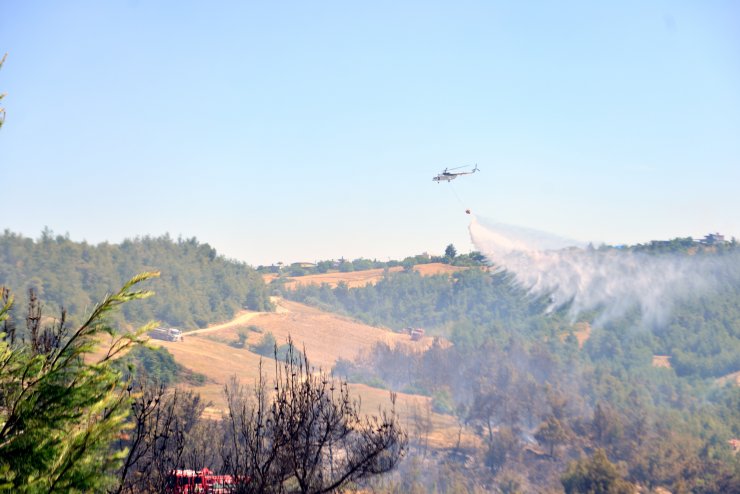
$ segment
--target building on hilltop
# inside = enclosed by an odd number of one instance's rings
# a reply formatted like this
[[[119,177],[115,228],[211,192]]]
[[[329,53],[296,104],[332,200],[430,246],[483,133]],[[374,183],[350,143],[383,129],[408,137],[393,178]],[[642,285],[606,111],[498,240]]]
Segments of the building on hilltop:
[[[719,233],[709,233],[701,240],[698,242],[704,245],[714,245],[723,244],[727,242],[724,236]]]

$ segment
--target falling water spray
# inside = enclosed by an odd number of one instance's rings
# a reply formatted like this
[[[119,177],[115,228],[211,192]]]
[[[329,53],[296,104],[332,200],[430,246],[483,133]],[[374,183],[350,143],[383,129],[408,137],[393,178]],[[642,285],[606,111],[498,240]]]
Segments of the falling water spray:
[[[550,296],[551,310],[568,305],[571,317],[575,320],[582,312],[597,309],[600,315],[597,324],[619,317],[636,308],[640,310],[643,326],[652,327],[664,324],[674,305],[689,296],[701,295],[716,287],[729,277],[740,280],[740,255],[714,256],[675,254],[655,254],[615,248],[596,249],[589,245],[533,230],[488,221],[473,217],[469,228],[472,242],[493,264],[514,274],[519,284],[533,294]]]

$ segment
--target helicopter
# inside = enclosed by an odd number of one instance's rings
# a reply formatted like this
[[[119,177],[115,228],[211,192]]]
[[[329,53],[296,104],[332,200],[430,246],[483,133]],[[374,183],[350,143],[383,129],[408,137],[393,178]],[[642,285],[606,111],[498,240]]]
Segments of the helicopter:
[[[466,165],[449,169],[450,168],[445,168],[443,172],[434,177],[433,176],[433,181],[440,182],[445,181],[449,182],[453,180],[459,176],[464,175],[472,174],[479,171],[477,163],[474,168],[470,171],[464,172],[456,172],[454,173],[450,170],[455,170],[467,167],[469,165]]]

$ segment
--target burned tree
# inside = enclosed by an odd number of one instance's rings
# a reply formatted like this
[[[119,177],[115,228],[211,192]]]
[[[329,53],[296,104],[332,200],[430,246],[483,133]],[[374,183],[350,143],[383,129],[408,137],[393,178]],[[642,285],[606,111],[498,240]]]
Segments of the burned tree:
[[[138,377],[137,381],[129,390],[131,405],[131,421],[132,431],[121,439],[117,449],[128,451],[119,474],[119,485],[112,491],[118,494],[140,492],[165,492],[168,474],[175,469],[189,468],[200,469],[206,466],[206,462],[203,444],[198,444],[196,437],[201,428],[213,426],[209,421],[202,420],[201,416],[206,405],[196,393],[176,389],[169,389],[164,385],[151,380],[146,375]],[[211,449],[215,445],[207,443]]]
[[[13,298],[9,290],[4,286],[0,288],[0,307],[8,314],[2,321],[2,327],[0,331],[3,335],[2,338],[7,341],[11,346],[15,346],[16,336],[16,325],[12,315]]]
[[[395,412],[395,397],[391,395],[392,409],[372,416],[361,415],[359,402],[350,398],[348,384],[310,367],[308,359],[300,355],[289,341],[287,354],[282,362],[276,360],[275,380],[269,385],[263,374],[250,391],[235,380],[225,387],[229,411],[226,419],[223,458],[224,466],[238,482],[238,492],[252,493],[277,492],[324,493],[334,491],[348,484],[392,470],[405,453],[407,440],[405,432],[401,430]]]

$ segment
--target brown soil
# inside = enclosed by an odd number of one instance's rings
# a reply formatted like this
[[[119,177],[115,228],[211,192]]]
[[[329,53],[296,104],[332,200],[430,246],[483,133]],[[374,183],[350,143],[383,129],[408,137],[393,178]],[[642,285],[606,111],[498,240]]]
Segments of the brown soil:
[[[269,273],[267,274],[263,274],[262,277],[264,283],[268,284],[273,280],[278,277],[278,275],[273,273]]]
[[[587,322],[579,322],[575,324],[575,329],[574,334],[577,339],[578,343],[579,349],[581,349],[586,341],[587,341],[591,334],[591,325]]]
[[[574,324],[573,329],[573,334],[576,338],[580,350],[591,335],[591,325],[587,322],[579,322]],[[561,333],[559,337],[562,342],[567,338],[570,333]]]
[[[429,276],[443,274],[451,274],[455,272],[463,270],[468,268],[456,266],[452,266],[447,264],[439,263],[431,263],[427,264],[421,264],[414,266],[414,270],[418,272],[424,276]]]
[[[252,319],[257,316],[265,313],[245,310],[238,313],[233,320],[222,323],[211,325],[205,328],[198,329],[184,333],[187,335],[192,335],[234,328],[243,327]]]
[[[670,356],[664,355],[653,355],[652,360],[652,366],[654,367],[667,368],[671,368]]]

